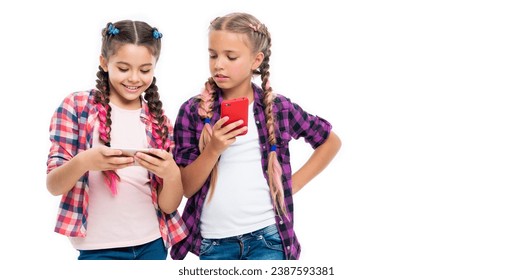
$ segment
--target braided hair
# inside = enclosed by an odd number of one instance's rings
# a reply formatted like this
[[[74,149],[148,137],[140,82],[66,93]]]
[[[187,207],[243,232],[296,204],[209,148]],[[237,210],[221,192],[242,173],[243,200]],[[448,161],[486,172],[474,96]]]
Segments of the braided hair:
[[[122,46],[126,44],[134,44],[148,48],[157,61],[160,55],[162,34],[158,30],[144,22],[138,21],[125,20],[114,23],[108,23],[102,31],[102,38],[101,55],[108,60]],[[99,122],[99,134],[100,142],[105,145],[110,147],[111,140],[110,136],[112,120],[111,119],[110,93],[109,78],[108,73],[100,66],[97,73],[96,88],[94,92],[94,101],[98,110]],[[152,120],[152,134],[158,148],[169,151],[171,144],[171,139],[168,139],[168,121],[162,109],[162,102],[161,102],[155,77],[153,77],[152,83],[145,92],[144,98],[147,102]],[[113,194],[117,193],[117,184],[119,177],[114,170],[103,171],[106,183]]]
[[[269,69],[269,61],[271,54],[271,38],[270,33],[265,25],[252,15],[245,13],[232,13],[222,17],[218,17],[212,21],[209,30],[212,31],[223,30],[240,34],[245,34],[250,47],[253,53],[262,52],[265,56],[259,67],[253,71],[253,74],[260,75],[262,83],[261,84],[264,94],[264,99],[266,126],[268,134],[268,142],[270,146],[270,151],[268,157],[268,182],[274,207],[280,216],[288,213],[284,201],[284,193],[282,179],[282,169],[276,153],[275,118],[273,111],[273,105],[275,96],[269,81],[270,74]],[[205,84],[204,91],[198,96],[199,102],[198,114],[206,121],[200,137],[199,149],[202,151],[210,139],[212,131],[210,120],[212,116],[212,106],[215,95],[218,88],[214,80],[210,77]],[[210,200],[213,194],[217,175],[217,162],[211,173],[210,190]]]

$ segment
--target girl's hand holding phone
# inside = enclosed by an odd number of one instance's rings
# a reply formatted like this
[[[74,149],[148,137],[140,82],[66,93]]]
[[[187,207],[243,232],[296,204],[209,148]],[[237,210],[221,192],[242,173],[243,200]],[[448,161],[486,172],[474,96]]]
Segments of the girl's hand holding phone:
[[[215,153],[219,155],[227,149],[229,145],[230,145],[236,141],[236,136],[243,134],[247,131],[247,126],[238,127],[244,123],[243,119],[228,124],[224,124],[229,121],[229,117],[224,117],[217,121],[212,128],[212,135],[207,147],[211,147]]]
[[[137,164],[145,168],[159,177],[164,179],[166,176],[170,176],[179,172],[179,169],[171,154],[165,150],[150,148],[143,152],[135,152],[134,158]]]
[[[206,149],[210,149],[218,156],[227,149],[228,146],[235,142],[237,136],[245,135],[247,133],[248,111],[249,100],[245,97],[243,97],[221,101],[221,116],[220,120],[216,122],[212,128],[212,134],[208,143]]]
[[[87,168],[87,170],[99,171],[114,170],[124,168],[129,166],[133,166],[134,162],[134,158],[132,157],[122,156],[122,151],[104,146],[98,146],[84,151],[79,154]]]

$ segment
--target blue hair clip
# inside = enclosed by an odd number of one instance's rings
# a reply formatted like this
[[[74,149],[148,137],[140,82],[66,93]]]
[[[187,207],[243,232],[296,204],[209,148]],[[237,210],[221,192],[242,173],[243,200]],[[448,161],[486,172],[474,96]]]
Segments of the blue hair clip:
[[[210,124],[210,120],[211,122],[210,118],[206,118],[205,117],[204,122],[206,125],[207,123]]]
[[[158,28],[153,28],[153,36],[155,39],[159,39],[162,38],[163,35],[156,29]]]
[[[119,34],[120,31],[111,23],[110,25],[109,23],[108,30],[108,34],[111,35],[115,35]]]
[[[271,152],[276,151],[276,145],[272,145],[270,149]]]

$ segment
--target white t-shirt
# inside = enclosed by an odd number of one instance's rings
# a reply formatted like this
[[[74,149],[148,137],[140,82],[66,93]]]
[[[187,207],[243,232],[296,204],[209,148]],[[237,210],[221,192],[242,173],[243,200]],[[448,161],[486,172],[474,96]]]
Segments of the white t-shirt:
[[[238,136],[235,142],[222,153],[218,165],[218,176],[212,200],[208,202],[209,192],[202,211],[200,228],[202,237],[207,238],[224,238],[238,235],[254,231],[275,223],[275,216],[271,199],[269,187],[263,173],[261,162],[261,156],[258,139],[258,134],[253,113],[253,103],[249,106],[248,123],[248,131],[246,135]]]
[[[104,181],[104,177],[101,171],[89,171],[89,201],[86,237],[69,237],[74,248],[81,250],[102,249],[140,245],[154,240],[161,237],[157,216],[151,197],[150,181],[148,171],[140,166],[132,166],[115,171],[121,179],[117,186],[117,195],[112,195],[109,188]],[[148,147],[145,126],[140,119],[141,110],[128,110],[117,107],[111,103],[112,110],[111,115],[111,147],[144,148]],[[93,136],[93,146],[100,145],[97,122]]]

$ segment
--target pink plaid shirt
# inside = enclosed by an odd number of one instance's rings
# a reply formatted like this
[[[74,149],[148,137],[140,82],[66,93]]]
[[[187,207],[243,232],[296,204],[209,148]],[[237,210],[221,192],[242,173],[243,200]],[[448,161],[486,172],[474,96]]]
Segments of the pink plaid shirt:
[[[65,163],[78,153],[91,147],[94,128],[98,115],[93,96],[94,90],[71,93],[66,97],[54,113],[51,120],[50,129],[50,137],[51,145],[47,162],[47,173]],[[72,237],[85,237],[87,226],[89,192],[88,181],[88,173],[85,173],[68,193],[63,195],[60,203],[55,232]],[[152,199],[158,219],[160,231],[166,247],[170,246],[184,239],[188,233],[186,227],[177,211],[171,214],[166,214],[159,209],[157,199],[157,188],[160,178],[151,173],[151,187]],[[157,147],[152,135],[151,121],[155,121],[150,116],[146,102],[142,102],[141,121],[146,125],[146,134],[151,147]],[[172,127],[168,121],[169,134],[168,138],[172,139]]]

